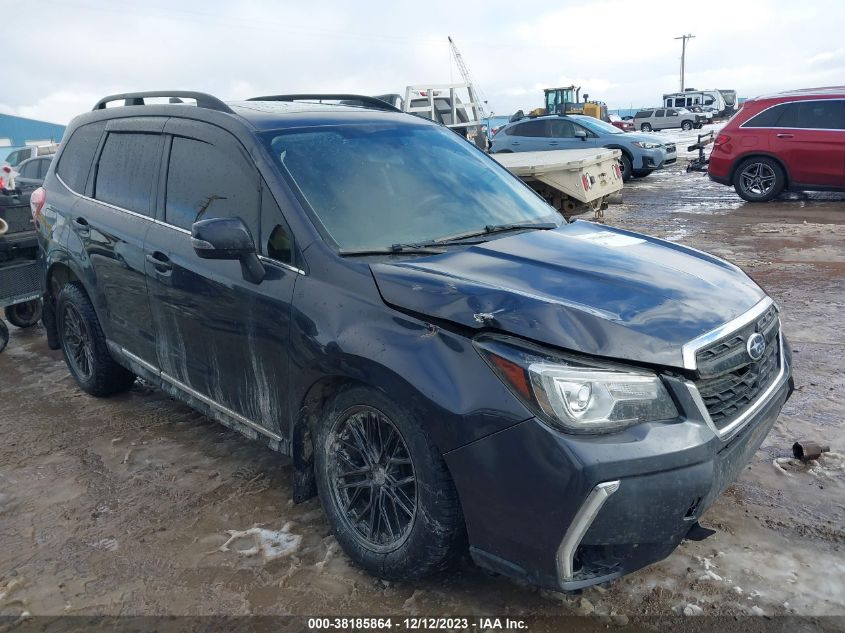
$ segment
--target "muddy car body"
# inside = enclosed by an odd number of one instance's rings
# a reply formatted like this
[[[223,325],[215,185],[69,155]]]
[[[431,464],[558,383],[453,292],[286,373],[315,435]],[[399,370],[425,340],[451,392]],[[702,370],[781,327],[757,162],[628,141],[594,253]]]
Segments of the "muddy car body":
[[[122,95],[127,107],[96,110],[75,120],[45,181],[46,200],[33,209],[41,240],[49,342],[63,350],[72,374],[87,392],[102,396],[129,388],[136,375],[294,459],[296,500],[319,494],[335,535],[351,559],[382,578],[413,578],[443,567],[466,548],[485,567],[555,589],[570,590],[615,578],[668,555],[759,446],[791,391],[790,356],[774,303],[741,270],[715,257],[658,239],[584,222],[568,223],[497,163],[442,126],[371,103],[359,107],[290,102],[283,97],[228,105],[202,94],[196,105],[143,105],[146,95]],[[185,210],[179,196],[198,206]]]

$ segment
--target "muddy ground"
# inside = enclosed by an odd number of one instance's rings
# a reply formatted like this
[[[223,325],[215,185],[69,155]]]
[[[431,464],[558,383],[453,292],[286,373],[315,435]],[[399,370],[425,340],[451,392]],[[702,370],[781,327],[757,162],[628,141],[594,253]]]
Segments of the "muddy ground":
[[[717,533],[703,542],[685,542],[669,559],[608,585],[571,596],[543,592],[483,572],[466,560],[453,572],[416,584],[382,582],[354,568],[338,549],[316,499],[295,507],[291,502],[291,468],[279,456],[139,383],[124,396],[99,401],[80,392],[72,381],[58,352],[48,351],[41,329],[15,330],[0,361],[0,615],[35,614],[459,614],[518,615],[596,613],[609,625],[624,623],[627,616],[680,613],[845,615],[845,327],[845,195],[790,196],[764,206],[743,204],[732,191],[677,166],[626,186],[623,203],[607,210],[607,223],[653,234],[722,255],[743,267],[776,299],[795,352],[796,392],[751,464],[701,521]],[[822,438],[833,450],[809,468],[789,459],[792,441],[801,437]],[[263,528],[232,539],[230,533],[255,527]]]

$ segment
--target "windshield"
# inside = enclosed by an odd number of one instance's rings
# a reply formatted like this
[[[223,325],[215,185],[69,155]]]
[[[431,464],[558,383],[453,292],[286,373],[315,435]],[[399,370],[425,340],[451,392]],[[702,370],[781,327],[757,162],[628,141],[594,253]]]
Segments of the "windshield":
[[[601,120],[590,117],[578,117],[577,122],[598,134],[620,134],[624,133],[618,128]]]
[[[336,244],[343,250],[387,249],[396,244],[411,244],[484,230],[490,226],[515,223],[563,222],[561,216],[515,177],[450,130],[434,125],[411,125],[403,122],[319,127],[263,134],[264,139],[285,175]]]

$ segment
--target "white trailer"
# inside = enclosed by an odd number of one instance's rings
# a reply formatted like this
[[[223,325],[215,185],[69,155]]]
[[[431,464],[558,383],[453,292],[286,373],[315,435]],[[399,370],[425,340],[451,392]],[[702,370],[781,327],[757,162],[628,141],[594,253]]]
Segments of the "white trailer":
[[[515,175],[522,179],[552,205],[567,217],[592,209],[595,219],[600,219],[608,203],[619,197],[623,184],[620,166],[621,151],[617,149],[594,149],[581,149],[490,154],[494,159]]]

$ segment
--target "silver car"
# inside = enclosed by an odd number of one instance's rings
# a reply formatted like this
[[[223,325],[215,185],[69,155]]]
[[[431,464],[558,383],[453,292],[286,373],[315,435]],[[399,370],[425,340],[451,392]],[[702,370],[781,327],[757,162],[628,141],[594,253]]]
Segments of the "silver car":
[[[644,109],[637,112],[633,120],[635,128],[644,132],[648,132],[665,129],[677,129],[690,130],[701,127],[705,121],[703,116],[682,108],[657,108],[653,109]]]

